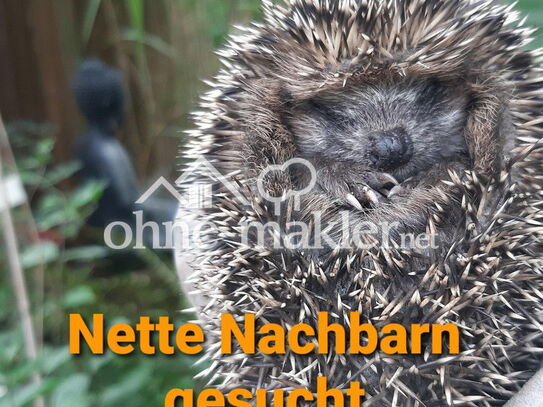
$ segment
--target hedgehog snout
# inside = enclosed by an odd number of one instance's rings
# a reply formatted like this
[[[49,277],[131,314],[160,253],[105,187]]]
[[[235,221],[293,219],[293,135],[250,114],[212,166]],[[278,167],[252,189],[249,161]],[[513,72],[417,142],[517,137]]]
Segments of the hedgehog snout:
[[[402,128],[396,128],[394,129],[374,132],[370,134],[370,159],[375,167],[388,171],[396,169],[408,163],[412,158],[414,149],[413,142],[406,130]]]

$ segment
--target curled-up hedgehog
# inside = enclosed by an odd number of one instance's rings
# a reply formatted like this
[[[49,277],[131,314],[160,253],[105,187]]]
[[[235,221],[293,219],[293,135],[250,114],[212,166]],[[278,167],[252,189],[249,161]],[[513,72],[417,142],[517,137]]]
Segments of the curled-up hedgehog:
[[[351,382],[360,381],[368,394],[364,406],[504,406],[541,367],[543,349],[543,205],[541,188],[543,181],[543,81],[540,52],[525,49],[534,30],[525,27],[512,7],[485,0],[287,0],[283,5],[263,0],[264,21],[243,28],[220,54],[225,65],[203,100],[185,157],[212,165],[194,166],[187,184],[212,183],[214,194],[211,207],[194,210],[181,207],[179,220],[202,225],[199,244],[178,250],[179,271],[208,335],[207,357],[213,362],[208,372],[221,388],[314,389],[317,376],[328,376],[329,387],[344,388]],[[388,324],[453,323],[462,329],[460,355],[433,355],[429,345],[421,355],[325,355],[223,355],[219,353],[220,314],[257,314],[259,323],[276,323],[288,328],[300,322],[316,326],[318,312],[328,312],[334,322],[345,325],[354,310],[377,328]],[[286,229],[295,222],[321,233],[292,242]],[[246,227],[253,224],[277,225],[266,238]],[[430,245],[406,244],[405,236],[430,235]],[[356,239],[353,232],[369,225],[375,228]],[[313,181],[313,189],[304,195],[294,193]],[[295,158],[308,165],[288,166]]]

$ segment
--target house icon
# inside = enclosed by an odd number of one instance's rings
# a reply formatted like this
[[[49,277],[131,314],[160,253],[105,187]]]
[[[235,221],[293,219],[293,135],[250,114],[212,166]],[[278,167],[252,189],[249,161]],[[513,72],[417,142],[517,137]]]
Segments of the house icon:
[[[229,176],[222,175],[205,157],[200,157],[199,159],[189,164],[184,172],[175,182],[175,186],[163,177],[161,177],[156,181],[149,188],[136,202],[136,204],[143,204],[161,188],[165,188],[179,203],[183,207],[187,209],[204,209],[212,207],[213,201],[213,185],[219,183],[234,196],[238,201],[244,205],[249,205],[248,201],[233,182],[229,180]],[[209,180],[209,182],[195,182],[198,174],[204,174]],[[180,192],[181,186],[185,187],[184,192]]]

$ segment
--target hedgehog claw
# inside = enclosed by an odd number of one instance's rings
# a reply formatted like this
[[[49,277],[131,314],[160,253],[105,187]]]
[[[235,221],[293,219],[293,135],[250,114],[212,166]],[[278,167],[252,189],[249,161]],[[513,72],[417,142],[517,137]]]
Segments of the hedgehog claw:
[[[399,186],[400,183],[398,182],[396,178],[391,175],[387,173],[383,173],[382,176],[384,179],[388,181],[388,183],[392,184],[396,186]]]
[[[359,210],[363,210],[363,207],[361,203],[357,200],[355,196],[351,194],[347,194],[346,197],[347,202],[357,209]]]
[[[383,200],[379,198],[379,196],[375,191],[368,187],[363,187],[362,192],[364,195],[365,200],[374,204],[377,204]]]
[[[389,198],[389,199],[397,195],[402,192],[404,188],[402,186],[398,185],[397,185],[391,189],[388,193],[387,198]]]
[[[371,196],[369,200],[375,203],[381,202],[385,201],[388,196],[390,191],[400,185],[396,178],[391,175],[387,173],[374,173],[371,177],[367,182],[370,190],[373,190]],[[367,188],[363,191],[365,195],[368,195]]]

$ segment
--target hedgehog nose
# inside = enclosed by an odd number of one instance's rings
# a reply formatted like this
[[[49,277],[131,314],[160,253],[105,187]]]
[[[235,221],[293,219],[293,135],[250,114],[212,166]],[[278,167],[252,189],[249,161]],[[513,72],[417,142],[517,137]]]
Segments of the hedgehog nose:
[[[413,152],[413,143],[411,138],[403,128],[394,128],[396,129],[376,132],[370,135],[372,147],[370,151],[370,157],[374,165],[380,169],[387,170],[393,170],[407,163],[412,158]]]

